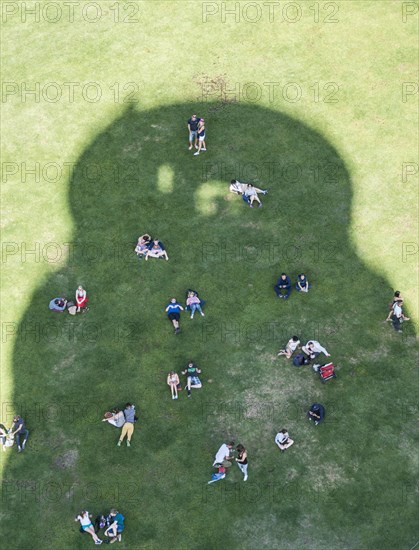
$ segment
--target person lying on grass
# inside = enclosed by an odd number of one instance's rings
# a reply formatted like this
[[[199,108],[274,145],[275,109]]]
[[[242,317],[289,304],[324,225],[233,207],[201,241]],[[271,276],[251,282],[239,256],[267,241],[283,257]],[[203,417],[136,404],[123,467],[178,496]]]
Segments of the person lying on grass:
[[[75,521],[79,521],[84,532],[89,533],[92,537],[96,545],[100,545],[103,541],[96,535],[94,527],[91,521],[91,514],[87,511],[81,511],[79,515],[75,517]]]
[[[180,312],[184,310],[182,306],[178,302],[177,304],[176,298],[172,298],[170,302],[165,309],[167,313],[168,317],[172,324],[175,330],[175,334],[180,333]]]
[[[157,239],[155,239],[149,244],[147,253],[145,254],[145,258],[147,261],[149,257],[156,258],[164,258],[167,260],[169,260],[167,253],[164,246],[162,242]]]
[[[180,383],[179,377],[177,373],[173,370],[168,373],[167,379],[167,383],[169,386],[171,391],[172,399],[174,400],[178,399],[178,387]]]
[[[130,403],[126,403],[124,411],[125,422],[122,427],[121,433],[118,441],[117,446],[121,446],[122,443],[125,437],[127,437],[127,447],[131,447],[131,440],[134,430],[134,424],[137,420],[135,413],[135,405]]]
[[[285,349],[281,349],[277,355],[280,356],[285,355],[287,359],[290,359],[294,352],[299,346],[300,342],[299,338],[297,336],[293,336],[288,342],[286,345]]]
[[[125,417],[123,411],[122,412],[119,408],[115,408],[109,412],[105,412],[104,417],[102,420],[103,422],[107,422],[119,428],[123,426],[125,422]]]
[[[201,305],[201,301],[199,298],[197,293],[193,291],[189,291],[188,296],[186,302],[187,310],[188,308],[192,311],[191,312],[190,318],[193,319],[194,317],[195,311],[198,310],[202,317],[203,316],[205,315],[202,310]]]
[[[249,183],[242,183],[237,180],[231,180],[230,189],[233,193],[240,194],[245,202],[248,203],[251,208],[253,208],[253,202],[255,201],[259,203],[260,208],[262,204],[258,196],[258,192],[259,193],[266,195],[268,191],[256,187]]]
[[[146,234],[144,234],[138,238],[137,244],[135,248],[135,252],[141,259],[141,257],[146,255],[149,249],[152,239],[150,235]]]
[[[182,371],[182,374],[187,376],[187,396],[190,397],[191,395],[191,388],[199,389],[203,386],[198,376],[202,372],[200,368],[191,361],[190,361],[184,371]]]
[[[282,452],[289,448],[294,442],[289,436],[287,429],[283,429],[276,435],[275,440],[275,442],[279,448]]]
[[[66,298],[58,297],[50,301],[49,305],[49,309],[52,311],[61,312],[65,311],[65,310],[67,306],[67,302]]]

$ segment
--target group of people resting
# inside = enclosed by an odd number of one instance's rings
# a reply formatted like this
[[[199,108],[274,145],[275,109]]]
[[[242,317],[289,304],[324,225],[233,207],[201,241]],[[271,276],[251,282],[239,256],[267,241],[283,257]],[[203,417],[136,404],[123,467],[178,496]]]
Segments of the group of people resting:
[[[313,340],[309,340],[305,346],[301,346],[301,349],[307,357],[311,360],[315,359],[322,352],[326,357],[330,357],[330,355],[324,347],[317,341]],[[284,349],[280,350],[277,355],[280,356],[284,355],[288,359],[290,359],[294,352],[298,349],[300,349],[300,339],[296,336],[292,336],[287,343]]]
[[[395,291],[392,302],[389,305],[390,310],[388,315],[385,321],[392,321],[393,327],[397,332],[402,332],[401,324],[405,321],[411,320],[403,314],[403,299],[401,295],[400,291]]]
[[[167,253],[163,244],[159,239],[154,239],[148,234],[144,234],[138,238],[137,244],[135,248],[135,252],[139,258],[145,257],[147,261],[149,257],[156,258],[160,258],[164,259],[169,260]]]
[[[187,377],[186,387],[187,389],[187,397],[191,397],[191,388],[198,389],[202,388],[202,383],[198,375],[202,373],[201,369],[197,365],[190,361],[185,368],[181,373]],[[180,382],[179,375],[173,370],[168,373],[167,378],[167,383],[170,388],[171,392],[172,399],[174,400],[178,399],[178,391],[182,389]]]
[[[275,292],[278,298],[288,299],[291,293],[292,287],[293,286],[290,277],[286,273],[282,273],[274,287]],[[296,283],[295,288],[297,291],[307,293],[311,287],[305,274],[301,273],[302,274],[298,274]]]
[[[75,297],[75,302],[67,300],[67,298],[59,297],[52,299],[49,304],[49,310],[57,312],[62,312],[66,310],[71,314],[74,315],[77,313],[84,312],[88,311],[89,308],[87,307],[88,299],[86,291],[80,284],[76,290]]]
[[[128,402],[125,405],[123,410],[117,407],[114,408],[110,411],[104,413],[103,422],[107,422],[118,428],[122,428],[117,444],[120,447],[124,439],[127,438],[127,447],[131,447],[131,439],[134,432],[134,426],[138,419],[135,413],[135,405]]]
[[[186,292],[186,304],[185,308],[178,302],[177,302],[176,298],[172,298],[168,304],[165,309],[169,319],[173,325],[175,334],[180,333],[180,313],[185,310],[191,312],[190,317],[192,320],[196,311],[198,311],[202,316],[206,316],[202,310],[202,308],[205,303],[199,296],[198,292],[189,288]]]
[[[230,191],[241,196],[244,201],[252,208],[254,207],[253,204],[256,201],[260,207],[262,207],[262,203],[258,197],[258,193],[265,195],[269,192],[256,187],[249,183],[242,183],[235,179],[232,179],[230,183]]]
[[[112,509],[108,515],[98,515],[95,521],[95,526],[92,522],[92,515],[86,510],[82,511],[75,517],[75,521],[80,523],[80,531],[88,533],[91,535],[96,545],[102,544],[103,542],[112,544],[117,541],[121,542],[122,538],[122,533],[124,529],[124,524],[125,518],[117,509]],[[105,528],[104,536],[110,538],[104,541],[102,541],[95,532]]]

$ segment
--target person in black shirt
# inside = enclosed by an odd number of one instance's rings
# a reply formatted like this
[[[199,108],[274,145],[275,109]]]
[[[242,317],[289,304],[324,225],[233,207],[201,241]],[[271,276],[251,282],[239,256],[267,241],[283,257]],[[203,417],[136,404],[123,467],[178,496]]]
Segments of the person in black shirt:
[[[193,146],[193,144],[197,150],[198,148],[198,144],[197,146],[198,138],[198,126],[200,119],[196,114],[193,114],[191,118],[188,121],[189,143],[189,150],[191,150]]]
[[[280,278],[278,279],[277,283],[274,287],[274,289],[276,293],[278,298],[282,298],[287,299],[290,295],[292,287],[290,278],[284,273],[282,273]]]
[[[242,472],[244,474],[244,478],[243,481],[247,481],[248,477],[247,469],[248,469],[247,451],[243,445],[239,444],[236,448],[238,455],[235,459],[239,468]]]

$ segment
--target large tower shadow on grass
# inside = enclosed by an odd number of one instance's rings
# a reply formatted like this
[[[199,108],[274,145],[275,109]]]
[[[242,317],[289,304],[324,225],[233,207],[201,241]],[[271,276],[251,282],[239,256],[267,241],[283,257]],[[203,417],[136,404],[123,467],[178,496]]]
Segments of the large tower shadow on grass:
[[[66,264],[35,291],[30,308],[22,320],[14,354],[14,406],[26,419],[32,434],[26,452],[8,461],[5,480],[28,479],[23,499],[14,488],[9,497],[9,513],[27,513],[29,524],[19,536],[23,546],[28,530],[43,541],[43,520],[49,524],[48,540],[60,541],[64,513],[85,507],[98,511],[116,504],[137,522],[142,543],[161,543],[164,513],[158,503],[170,499],[174,525],[182,525],[186,508],[197,505],[197,497],[190,499],[185,487],[174,486],[182,478],[183,446],[191,445],[181,412],[163,414],[165,391],[163,373],[190,354],[212,357],[214,378],[222,376],[228,390],[230,382],[219,357],[220,344],[227,345],[220,332],[224,319],[241,324],[260,304],[268,317],[286,315],[308,330],[314,314],[319,323],[333,325],[338,343],[350,329],[354,340],[363,336],[365,326],[351,321],[354,305],[367,299],[371,317],[382,313],[381,303],[392,293],[388,283],[370,272],[357,256],[348,234],[352,193],[350,177],[337,151],[319,134],[293,118],[259,107],[244,105],[178,104],[143,112],[128,109],[95,138],[80,158],[69,181],[69,201],[76,229]],[[285,270],[294,276],[301,270],[307,272],[324,298],[311,315],[296,305],[295,310],[273,314],[273,285],[278,272]],[[205,325],[190,324],[180,339],[174,340],[162,309],[172,294],[182,298],[183,291],[191,285],[201,288],[212,308]],[[99,416],[110,404],[137,401],[140,409],[142,429],[131,455],[114,453],[115,432],[105,431]],[[46,305],[53,296],[72,292],[82,283],[89,293],[91,310],[85,315],[74,318],[49,313]],[[232,176],[270,188],[262,209],[251,210],[227,190]],[[146,231],[159,237],[167,247],[170,261],[138,262],[132,252],[137,235]],[[195,158],[187,149],[186,120],[194,111],[208,120],[208,151]],[[206,454],[206,434],[194,433],[199,451],[188,458],[188,469],[194,472]],[[190,547],[195,547],[208,526],[205,517],[194,521]],[[229,537],[216,521],[210,532],[220,543]],[[175,548],[183,538],[177,528],[168,535]],[[369,342],[374,346],[382,345],[381,336],[372,335]],[[164,477],[169,465],[174,475]],[[151,511],[144,513],[144,498]],[[368,292],[373,277],[375,291]],[[342,321],[342,335],[335,327]]]

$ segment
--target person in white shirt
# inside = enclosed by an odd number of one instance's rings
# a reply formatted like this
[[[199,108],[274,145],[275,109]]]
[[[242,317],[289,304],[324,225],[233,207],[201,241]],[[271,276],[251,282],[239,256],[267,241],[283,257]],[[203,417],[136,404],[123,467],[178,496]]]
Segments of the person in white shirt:
[[[103,541],[97,536],[95,532],[94,527],[91,521],[91,514],[87,511],[82,511],[77,517],[76,515],[75,521],[80,521],[81,526],[83,530],[91,535],[96,545],[100,545]]]
[[[404,315],[402,310],[403,300],[398,300],[394,302],[394,303],[391,317],[394,329],[398,332],[402,332],[401,326],[401,322],[406,321],[411,319],[409,318]]]
[[[284,451],[290,447],[294,442],[289,436],[287,429],[283,429],[276,435],[275,440],[275,442],[281,451]]]
[[[101,420],[104,422],[106,421],[111,424],[118,428],[123,426],[125,423],[125,417],[123,412],[118,409],[113,409],[112,412],[107,412],[104,414],[104,418]]]
[[[221,445],[221,446],[217,452],[215,458],[213,465],[213,466],[220,465],[224,466],[226,468],[230,467],[232,464],[230,461],[230,450],[234,448],[234,443],[233,441],[229,443]]]
[[[299,346],[300,342],[299,338],[297,336],[293,336],[288,342],[285,348],[285,349],[280,350],[278,354],[276,355],[280,356],[285,355],[287,359],[290,359],[292,355],[297,348]]]
[[[327,357],[331,356],[330,355],[325,348],[321,346],[321,344],[317,341],[311,340],[310,339],[305,346],[302,346],[302,351],[312,359],[314,359],[321,353],[325,353],[323,354]]]

